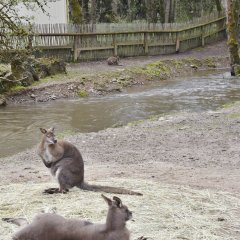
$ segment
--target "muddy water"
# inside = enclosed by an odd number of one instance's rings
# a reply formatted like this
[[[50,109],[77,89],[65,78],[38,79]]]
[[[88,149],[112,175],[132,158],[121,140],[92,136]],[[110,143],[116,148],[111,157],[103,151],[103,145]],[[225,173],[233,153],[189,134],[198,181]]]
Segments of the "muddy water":
[[[39,141],[40,134],[39,127],[44,127],[55,126],[59,132],[66,134],[70,134],[74,132],[88,132],[97,131],[115,125],[125,124],[132,121],[147,118],[153,115],[167,113],[184,110],[193,111],[213,110],[226,103],[232,102],[240,99],[240,80],[236,78],[232,78],[226,73],[220,73],[204,76],[199,76],[188,78],[164,81],[147,86],[133,88],[131,91],[116,95],[111,96],[59,101],[41,104],[34,104],[15,106],[10,106],[0,109],[0,155],[1,157],[13,154],[31,147]]]

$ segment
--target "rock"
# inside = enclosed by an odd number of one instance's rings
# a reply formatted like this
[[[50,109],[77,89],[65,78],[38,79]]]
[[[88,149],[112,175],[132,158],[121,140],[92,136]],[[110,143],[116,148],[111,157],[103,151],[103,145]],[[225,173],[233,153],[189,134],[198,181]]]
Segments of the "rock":
[[[24,74],[25,70],[23,66],[23,62],[22,59],[18,58],[16,58],[12,60],[11,63],[11,69],[13,76],[17,79],[21,79],[23,76],[23,72]]]
[[[236,76],[240,76],[240,65],[235,65],[234,68],[235,74]]]
[[[50,69],[50,74],[53,75],[59,73],[67,73],[66,69],[66,65],[64,61],[60,60],[56,60],[51,64]]]
[[[111,92],[122,92],[122,89],[119,87],[108,87],[106,91]]]
[[[35,63],[35,67],[37,70],[38,74],[40,78],[44,78],[47,76],[49,76],[60,73],[67,73],[66,68],[66,64],[65,62],[61,60],[44,58],[39,58],[41,59],[37,59]]]
[[[35,94],[31,94],[30,97],[34,99],[37,97]]]
[[[109,82],[114,83],[118,81],[116,80],[118,79],[114,78]]]
[[[4,77],[8,74],[9,74],[10,71],[6,70],[7,71],[0,71],[0,77]]]
[[[34,81],[39,81],[40,78],[36,71],[35,66],[35,59],[31,58],[28,58],[24,63],[26,71],[27,71],[31,74]]]
[[[196,70],[198,69],[198,66],[191,64],[190,67]]]
[[[15,81],[14,82],[14,78],[12,74],[11,73],[7,73],[5,76],[1,77],[0,82],[0,93],[6,92],[7,91],[12,87],[17,86],[15,85],[19,85],[19,82]]]
[[[45,58],[35,59],[34,57],[30,57],[24,60],[19,58],[15,58],[11,63],[11,67],[12,73],[14,77],[16,80],[20,79],[24,79],[21,81],[23,86],[27,86],[32,85],[33,81],[37,81],[41,78],[52,75],[60,73],[67,73],[66,70],[66,65],[64,61],[55,59],[49,59]]]
[[[6,100],[6,98],[4,96],[0,95],[0,107],[5,106],[7,105]]]
[[[5,76],[4,75],[5,78],[10,80],[14,80],[14,76],[13,76],[12,72],[7,72]]]
[[[64,61],[56,59],[50,58],[45,58],[35,59],[35,57],[15,57],[11,63],[11,71],[5,69],[0,71],[1,82],[0,87],[0,92],[5,92],[14,86],[19,85],[26,86],[30,86],[34,81],[38,81],[41,78],[59,73],[66,73],[66,65]],[[52,99],[56,99],[55,95]]]
[[[76,89],[76,86],[74,84],[70,84],[72,85],[68,86],[68,90],[72,90],[71,91]]]
[[[37,74],[35,72],[34,70],[30,64],[30,60],[26,61],[22,61],[24,60],[20,58],[16,58],[12,60],[11,64],[11,68],[12,74],[15,80],[21,80],[21,84],[24,86],[28,86],[32,84],[34,80],[34,78],[37,78],[36,76],[34,77],[32,76]]]
[[[52,100],[56,100],[57,98],[57,96],[55,95],[51,95],[50,98]]]

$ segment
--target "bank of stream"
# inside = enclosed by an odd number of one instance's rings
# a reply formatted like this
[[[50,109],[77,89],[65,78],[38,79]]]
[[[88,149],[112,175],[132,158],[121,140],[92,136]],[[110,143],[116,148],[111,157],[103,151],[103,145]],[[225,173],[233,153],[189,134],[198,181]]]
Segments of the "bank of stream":
[[[39,141],[40,133],[37,128],[42,127],[56,126],[60,137],[71,134],[81,132],[94,132],[111,127],[117,127],[131,122],[149,118],[156,115],[167,114],[172,112],[187,111],[199,111],[214,110],[223,105],[232,102],[240,100],[240,83],[238,79],[230,76],[229,72],[202,72],[190,77],[179,78],[157,82],[153,82],[143,86],[135,86],[128,90],[118,94],[95,97],[91,97],[66,100],[60,100],[43,103],[12,105],[2,109],[0,113],[0,133],[1,131],[0,147],[1,157],[8,156],[32,147]]]

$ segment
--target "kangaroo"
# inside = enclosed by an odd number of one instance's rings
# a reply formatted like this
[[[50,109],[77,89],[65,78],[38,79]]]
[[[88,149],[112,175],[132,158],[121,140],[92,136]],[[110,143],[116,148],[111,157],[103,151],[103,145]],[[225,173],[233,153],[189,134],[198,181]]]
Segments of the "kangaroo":
[[[80,189],[92,191],[101,191],[109,193],[121,194],[138,195],[143,195],[140,193],[120,188],[110,187],[108,186],[90,185],[84,181],[84,164],[83,159],[80,152],[74,145],[69,142],[63,140],[57,141],[54,132],[54,128],[47,129],[40,128],[40,130],[43,134],[41,141],[38,147],[38,153],[46,167],[50,169],[52,174],[57,180],[59,184],[59,189],[54,188],[46,189],[44,193],[50,193],[48,194],[59,193],[68,193],[69,189],[75,186],[80,188]]]
[[[112,56],[108,58],[107,61],[108,65],[117,65],[121,66],[123,65],[119,64],[120,59],[119,56]]]
[[[74,219],[66,219],[59,215],[46,213],[37,215],[34,219],[32,223],[28,224],[26,220],[24,223],[22,219],[21,222],[23,222],[23,228],[14,234],[13,240],[130,240],[130,233],[126,226],[126,222],[132,218],[132,212],[128,210],[127,206],[123,205],[121,199],[115,196],[114,195],[113,200],[103,195],[101,195],[108,205],[108,212],[105,224],[94,224],[90,222],[82,220]],[[2,220],[9,222],[19,225],[18,219],[10,218],[5,218]]]

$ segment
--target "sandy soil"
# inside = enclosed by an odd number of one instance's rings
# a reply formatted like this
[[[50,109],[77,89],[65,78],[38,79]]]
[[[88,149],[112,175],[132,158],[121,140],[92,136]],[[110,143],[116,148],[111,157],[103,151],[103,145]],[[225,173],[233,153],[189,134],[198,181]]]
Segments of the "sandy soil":
[[[143,198],[123,197],[130,205],[137,216],[143,216],[134,223],[130,224],[134,238],[144,235],[156,239],[240,239],[238,219],[240,215],[239,209],[240,199],[240,149],[239,145],[240,127],[240,103],[232,105],[214,112],[193,113],[181,112],[174,115],[157,116],[156,118],[132,124],[119,128],[111,128],[95,133],[79,134],[65,138],[78,147],[82,154],[85,162],[85,179],[91,183],[102,182],[106,185],[122,186],[140,191],[144,194]],[[33,189],[29,187],[34,185],[38,200],[34,200],[28,204],[38,204],[34,211],[51,200],[51,204],[57,207],[67,216],[78,216],[90,219],[99,217],[94,215],[95,211],[87,211],[85,215],[75,214],[73,206],[71,212],[62,210],[69,205],[68,197],[51,196],[51,199],[41,194],[42,189],[47,185],[53,184],[51,177],[33,148],[13,156],[5,158],[0,158],[0,182],[1,194],[0,213],[16,215],[24,212],[17,209],[14,198],[19,198],[25,203],[31,200],[26,197]],[[79,189],[73,189],[69,194],[73,202],[80,197],[89,196],[95,199],[96,195],[92,193],[78,193]],[[3,236],[9,236],[16,229],[0,222],[0,227],[7,233]],[[214,229],[197,225],[190,225],[201,220],[208,225],[207,221],[214,222]],[[81,208],[87,210],[89,205],[82,202]],[[178,216],[180,208],[184,216]],[[225,209],[224,218],[221,217],[224,212],[220,209]],[[10,195],[9,200],[3,198]],[[169,208],[163,209],[167,203]],[[179,233],[180,229],[188,229]],[[195,196],[201,196],[196,201]],[[181,220],[181,225],[175,224]],[[8,201],[8,210],[5,208]],[[14,195],[14,191],[19,194]]]

